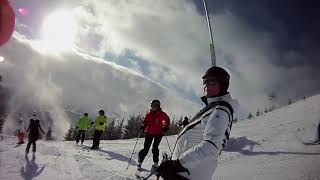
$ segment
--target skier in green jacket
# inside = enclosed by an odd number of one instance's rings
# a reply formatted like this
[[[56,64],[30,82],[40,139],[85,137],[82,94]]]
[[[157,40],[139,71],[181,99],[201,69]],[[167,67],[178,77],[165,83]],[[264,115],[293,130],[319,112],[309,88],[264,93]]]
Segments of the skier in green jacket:
[[[90,125],[90,119],[88,117],[88,113],[84,113],[84,115],[80,117],[80,118],[76,126],[79,130],[76,138],[76,144],[80,143],[79,142],[81,136],[81,144],[82,146],[85,139],[85,133],[88,129]]]
[[[93,122],[90,124],[94,124],[94,129],[95,127],[93,138],[93,144],[91,148],[92,149],[99,149],[100,138],[103,132],[104,132],[108,125],[108,121],[103,110],[101,110],[99,111],[99,115],[96,119],[94,123]]]

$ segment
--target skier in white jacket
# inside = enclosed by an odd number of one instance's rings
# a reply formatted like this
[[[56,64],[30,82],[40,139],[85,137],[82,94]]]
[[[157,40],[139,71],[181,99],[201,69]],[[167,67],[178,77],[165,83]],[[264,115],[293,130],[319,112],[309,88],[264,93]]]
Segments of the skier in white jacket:
[[[190,123],[182,130],[178,136],[174,149],[172,160],[165,161],[158,167],[157,172],[164,180],[172,180],[186,179],[197,180],[211,180],[217,165],[217,160],[229,137],[232,125],[233,113],[238,107],[238,101],[233,99],[228,91],[230,76],[227,71],[220,67],[212,67],[208,69],[203,77],[204,91],[205,96],[201,98],[207,106],[204,108],[192,118]]]

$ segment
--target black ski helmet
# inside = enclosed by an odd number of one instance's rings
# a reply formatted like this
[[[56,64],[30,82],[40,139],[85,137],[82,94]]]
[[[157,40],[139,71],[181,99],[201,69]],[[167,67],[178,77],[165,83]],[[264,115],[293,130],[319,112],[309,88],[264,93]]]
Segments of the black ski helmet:
[[[155,106],[160,107],[161,104],[159,100],[155,99],[156,100],[152,100],[151,105],[151,106]]]
[[[220,83],[222,87],[222,93],[228,92],[227,91],[229,86],[230,76],[228,72],[224,69],[222,67],[214,66],[215,67],[210,67],[206,72],[202,78],[205,85],[205,81],[208,79],[213,79],[219,82],[221,82]]]
[[[99,115],[104,115],[104,110],[100,110],[99,113]]]

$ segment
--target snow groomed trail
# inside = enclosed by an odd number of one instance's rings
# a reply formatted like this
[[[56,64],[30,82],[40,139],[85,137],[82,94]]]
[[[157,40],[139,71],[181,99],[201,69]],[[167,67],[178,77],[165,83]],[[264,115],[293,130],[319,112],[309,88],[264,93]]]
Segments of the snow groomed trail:
[[[306,145],[301,142],[306,141],[311,141],[315,139],[316,131],[317,126],[320,120],[320,95],[317,95],[255,118],[236,123],[232,127],[231,137],[225,149],[222,153],[219,159],[219,164],[213,179],[260,179],[275,179],[279,180],[298,179],[320,179],[320,145]],[[34,159],[31,152],[26,158],[24,152],[26,144],[20,145],[16,145],[17,139],[12,137],[5,137],[0,143],[0,180],[29,180],[34,179],[57,180],[70,180],[87,179],[91,180],[114,179],[135,179],[136,161],[138,151],[142,149],[144,140],[140,139],[132,159],[128,171],[125,170],[136,139],[122,140],[102,141],[99,150],[89,150],[92,141],[86,141],[83,146],[77,145],[73,142],[57,141],[45,141],[39,140],[37,143],[37,152]],[[150,169],[152,164],[152,155],[150,150],[142,166],[146,170]],[[160,145],[160,154],[164,151],[169,152],[166,140],[164,138]],[[176,136],[168,137],[170,145],[173,146]],[[154,175],[151,179],[155,179]]]

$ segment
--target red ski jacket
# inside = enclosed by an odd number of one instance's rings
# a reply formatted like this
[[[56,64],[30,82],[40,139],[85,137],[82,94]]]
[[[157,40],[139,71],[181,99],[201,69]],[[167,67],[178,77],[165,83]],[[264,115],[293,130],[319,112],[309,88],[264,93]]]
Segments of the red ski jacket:
[[[154,135],[164,135],[166,129],[167,130],[168,130],[170,126],[170,120],[168,116],[165,112],[163,112],[161,108],[157,108],[159,109],[155,111],[150,111],[146,116],[144,120],[144,125],[145,131],[147,134]]]

